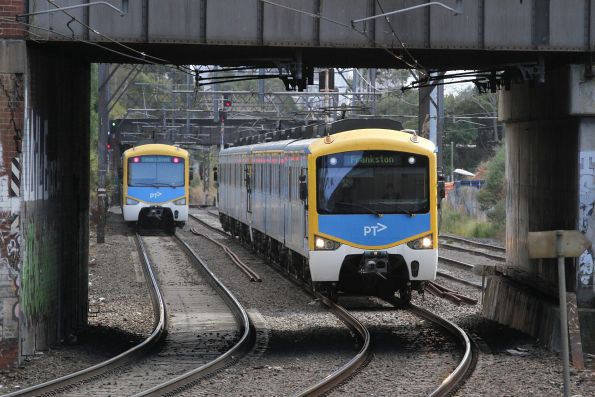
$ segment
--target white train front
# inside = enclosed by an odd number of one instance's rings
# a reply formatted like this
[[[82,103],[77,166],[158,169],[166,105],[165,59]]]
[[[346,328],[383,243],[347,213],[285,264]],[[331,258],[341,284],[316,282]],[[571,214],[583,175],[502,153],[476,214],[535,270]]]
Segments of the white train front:
[[[127,150],[123,153],[122,160],[123,173],[122,178],[122,211],[125,221],[130,223],[163,228],[173,233],[176,225],[181,226],[188,220],[189,188],[189,155],[187,151],[176,146],[161,144],[148,144],[138,146]]]
[[[313,282],[315,287],[330,295],[341,293],[388,296],[398,291],[401,299],[409,301],[412,289],[423,290],[424,281],[435,279],[437,262],[437,208],[439,200],[435,148],[431,142],[406,132],[388,128],[387,123],[361,120],[356,123],[346,122],[333,129],[341,131],[323,138],[288,140],[228,148],[220,151],[218,192],[220,220],[224,228],[304,280]]]

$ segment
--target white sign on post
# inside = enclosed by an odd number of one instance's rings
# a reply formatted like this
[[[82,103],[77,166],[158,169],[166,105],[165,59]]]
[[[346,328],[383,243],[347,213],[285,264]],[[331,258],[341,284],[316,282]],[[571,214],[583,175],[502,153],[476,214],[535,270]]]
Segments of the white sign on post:
[[[564,262],[564,257],[579,257],[585,250],[591,246],[591,241],[582,233],[576,230],[556,230],[552,231],[528,232],[528,249],[530,258],[557,258],[558,274],[560,313],[560,319],[561,341],[563,360],[564,374],[564,397],[570,397],[569,355],[568,338],[568,328],[566,294],[566,288]]]

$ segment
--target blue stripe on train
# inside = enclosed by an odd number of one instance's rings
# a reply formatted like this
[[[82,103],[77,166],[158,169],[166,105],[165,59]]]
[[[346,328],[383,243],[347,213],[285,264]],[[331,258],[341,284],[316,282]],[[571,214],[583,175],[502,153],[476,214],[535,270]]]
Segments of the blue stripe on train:
[[[370,214],[318,215],[318,223],[320,232],[360,245],[373,246],[378,246],[387,245],[430,230],[431,225],[430,220],[430,213],[426,214],[418,214],[411,216],[404,214],[387,214],[380,217]]]
[[[185,191],[184,187],[174,187],[176,188],[168,187],[128,187],[127,193],[129,197],[138,199],[150,203],[161,203],[170,201],[181,197],[185,195]]]

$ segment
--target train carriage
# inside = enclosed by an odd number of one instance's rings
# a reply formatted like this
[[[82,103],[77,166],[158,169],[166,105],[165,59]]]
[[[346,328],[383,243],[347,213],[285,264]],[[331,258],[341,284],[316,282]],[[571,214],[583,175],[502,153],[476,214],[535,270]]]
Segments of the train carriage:
[[[332,127],[336,133],[320,138],[286,140],[225,149],[220,152],[220,168],[224,169],[219,182],[219,212],[223,227],[299,276],[332,296],[336,292],[386,296],[398,292],[402,299],[409,300],[412,289],[423,290],[424,282],[435,278],[437,262],[437,209],[439,200],[435,147],[430,141],[389,126],[386,121],[360,120],[355,123],[341,123]]]
[[[122,211],[124,219],[129,223],[153,228],[160,227],[171,233],[175,232],[175,226],[183,226],[188,218],[190,168],[188,151],[175,146],[163,144],[146,144],[127,149],[122,156]]]

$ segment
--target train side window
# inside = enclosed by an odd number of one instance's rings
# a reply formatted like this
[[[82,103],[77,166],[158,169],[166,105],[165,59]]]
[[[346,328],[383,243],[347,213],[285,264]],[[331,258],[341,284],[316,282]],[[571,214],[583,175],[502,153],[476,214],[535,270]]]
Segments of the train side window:
[[[259,189],[263,194],[264,192],[264,168],[263,164],[259,164]]]
[[[281,190],[282,182],[282,176],[281,174],[282,168],[279,160],[279,162],[277,165],[277,194],[280,198],[281,197],[282,189]]]
[[[268,176],[267,174],[268,186],[268,194],[271,195],[272,195],[273,187],[272,168],[272,164],[270,162],[268,165],[267,163]]]
[[[287,182],[288,188],[288,198],[290,202],[293,199],[292,194],[292,167],[290,167],[292,166],[288,167],[288,184]]]

